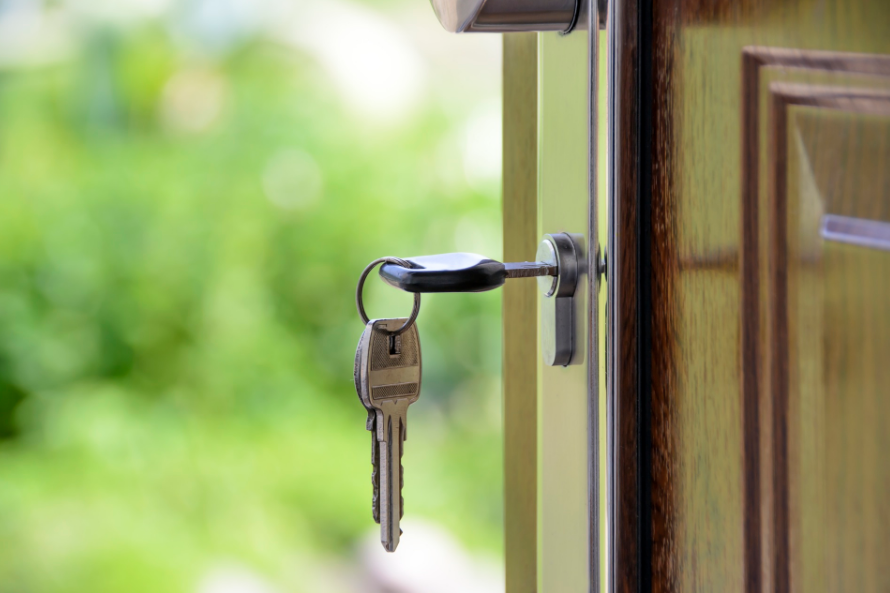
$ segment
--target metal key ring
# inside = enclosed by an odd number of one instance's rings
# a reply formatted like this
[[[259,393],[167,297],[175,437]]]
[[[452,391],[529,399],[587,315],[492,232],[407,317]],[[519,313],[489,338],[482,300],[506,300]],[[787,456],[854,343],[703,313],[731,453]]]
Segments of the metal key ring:
[[[366,278],[375,267],[383,263],[390,263],[409,268],[413,267],[411,263],[404,259],[393,257],[382,257],[371,262],[363,271],[359,279],[356,291],[356,305],[360,316],[366,325],[370,320],[366,313],[363,302],[363,288]],[[391,332],[392,335],[399,335],[408,329],[416,320],[419,314],[420,308],[421,297],[420,293],[414,293],[414,306],[411,315],[401,328]]]

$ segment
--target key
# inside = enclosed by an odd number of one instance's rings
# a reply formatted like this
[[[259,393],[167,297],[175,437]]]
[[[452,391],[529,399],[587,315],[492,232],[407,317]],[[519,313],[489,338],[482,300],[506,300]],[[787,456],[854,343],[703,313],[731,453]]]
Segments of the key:
[[[418,399],[421,385],[421,351],[417,326],[413,324],[401,334],[395,336],[390,332],[401,327],[407,319],[379,319],[368,322],[360,340],[356,360],[356,383],[359,395],[364,405],[375,412],[374,428],[376,433],[379,485],[378,505],[381,530],[381,543],[388,552],[393,552],[398,546],[401,534],[400,523],[403,513],[402,489],[403,485],[402,454],[407,431],[407,407]]]
[[[361,361],[366,358],[366,349],[369,344],[364,338],[364,332],[357,348],[354,369],[354,382],[359,399],[367,410],[366,430],[371,432],[371,451],[372,473],[371,477],[372,489],[372,518],[376,523],[380,524],[379,495],[379,455],[376,431],[376,410],[370,404],[366,404],[362,394],[360,377],[361,373]]]

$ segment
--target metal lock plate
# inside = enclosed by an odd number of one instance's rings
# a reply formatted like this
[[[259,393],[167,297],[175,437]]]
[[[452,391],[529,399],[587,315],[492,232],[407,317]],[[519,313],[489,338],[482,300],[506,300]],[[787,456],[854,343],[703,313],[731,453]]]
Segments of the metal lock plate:
[[[541,290],[541,335],[542,353],[545,364],[552,366],[568,366],[571,362],[575,350],[574,337],[574,296],[582,268],[583,254],[580,239],[566,233],[546,234],[539,246],[536,257],[536,261],[556,265],[559,273],[555,276],[538,276],[538,283]]]

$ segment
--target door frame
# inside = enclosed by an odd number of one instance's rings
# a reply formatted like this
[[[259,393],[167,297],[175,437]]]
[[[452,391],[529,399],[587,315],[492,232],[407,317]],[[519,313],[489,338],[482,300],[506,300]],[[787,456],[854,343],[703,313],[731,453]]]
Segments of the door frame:
[[[586,92],[577,98],[586,102],[586,159],[567,173],[576,181],[580,179],[586,186],[582,196],[586,203],[586,220],[580,229],[549,228],[543,225],[572,226],[565,218],[547,211],[554,194],[554,177],[565,173],[551,163],[560,158],[558,145],[544,139],[551,127],[564,130],[548,108],[544,85],[558,81],[562,65],[548,58],[545,52],[558,53],[565,43],[554,34],[516,33],[504,35],[503,95],[504,99],[503,228],[505,261],[523,261],[532,257],[543,232],[583,232],[587,247],[587,281],[582,289],[581,310],[576,313],[581,321],[579,350],[584,358],[585,399],[568,406],[557,402],[553,391],[571,370],[543,367],[539,350],[538,289],[534,283],[508,282],[503,293],[505,528],[506,583],[508,593],[539,592],[571,583],[569,592],[583,582],[587,591],[602,591],[606,573],[599,568],[607,557],[603,525],[611,525],[600,502],[601,462],[605,440],[601,440],[600,355],[603,343],[599,326],[606,313],[600,308],[600,245],[598,237],[598,150],[599,12],[594,10],[586,15],[587,30],[572,32],[574,45],[580,35],[586,36]],[[552,472],[553,457],[547,458],[546,451],[568,441],[574,449],[585,448],[584,508],[577,507],[578,496],[567,495],[571,509],[560,509],[560,496],[551,488],[542,494],[542,479],[546,472],[548,484],[563,468]],[[584,423],[572,422],[569,438],[543,419],[574,410],[584,415]],[[577,529],[569,528],[571,542],[561,542],[560,530],[583,519],[585,541],[580,541]],[[563,474],[573,482],[570,488],[577,495],[577,476]],[[565,581],[544,575],[567,574]],[[576,561],[565,564],[565,556],[574,556]]]

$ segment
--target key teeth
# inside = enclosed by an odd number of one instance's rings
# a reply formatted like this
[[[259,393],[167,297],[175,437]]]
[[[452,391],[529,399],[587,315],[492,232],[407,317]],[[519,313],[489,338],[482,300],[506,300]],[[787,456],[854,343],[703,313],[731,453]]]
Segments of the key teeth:
[[[401,494],[404,487],[404,468],[402,464],[402,459],[404,451],[404,446],[401,446],[399,450],[399,476],[400,498],[400,519],[404,518],[404,499]],[[404,444],[406,430],[403,422],[401,434],[402,438],[402,444]]]
[[[379,488],[376,481],[374,480],[375,476],[372,476],[372,481],[374,486],[374,490],[372,496],[372,516],[376,524],[380,524],[380,517],[379,494]]]
[[[379,481],[379,450],[375,432],[372,436],[372,453],[371,457],[372,465],[372,472],[371,476],[372,488],[372,517],[378,525],[380,522],[380,507],[379,492],[380,488]]]

